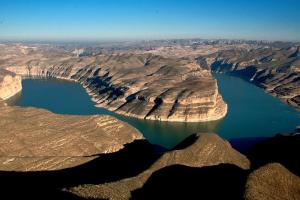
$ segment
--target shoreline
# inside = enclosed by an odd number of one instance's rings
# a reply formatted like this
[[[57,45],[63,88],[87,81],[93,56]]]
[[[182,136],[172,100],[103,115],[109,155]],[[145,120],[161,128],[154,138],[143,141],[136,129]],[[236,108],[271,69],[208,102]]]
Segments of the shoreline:
[[[218,116],[210,118],[208,117],[205,119],[198,120],[200,119],[198,119],[185,121],[180,119],[164,119],[146,118],[142,116],[132,114],[128,114],[118,111],[117,112],[114,108],[110,109],[109,107],[105,107],[98,104],[97,95],[91,91],[88,87],[81,83],[73,79],[58,76],[56,77],[52,76],[34,75],[29,75],[31,76],[19,74],[22,78],[23,79],[54,79],[68,81],[78,83],[84,88],[86,92],[89,96],[91,101],[95,103],[94,106],[98,108],[102,108],[114,113],[120,115],[124,117],[128,117],[141,120],[148,120],[162,122],[169,122],[174,123],[172,122],[185,123],[201,123],[217,121],[223,119],[227,114],[228,110],[228,106],[225,101],[224,104],[224,112]]]

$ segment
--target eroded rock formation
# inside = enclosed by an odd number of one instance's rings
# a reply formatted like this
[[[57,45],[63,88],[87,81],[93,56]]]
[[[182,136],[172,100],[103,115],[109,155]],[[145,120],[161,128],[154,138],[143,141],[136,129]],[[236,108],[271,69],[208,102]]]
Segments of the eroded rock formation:
[[[58,115],[42,109],[13,107],[8,106],[0,99],[0,170],[15,170],[22,171],[51,170],[75,166],[86,162],[94,158],[99,154],[110,153],[122,149],[124,144],[130,143],[135,140],[143,138],[141,134],[133,127],[110,116],[101,115],[87,116]],[[21,90],[21,77],[5,70],[0,69],[0,94],[3,99],[12,96]]]
[[[0,107],[1,111],[0,116],[1,123],[0,124],[1,135],[0,142],[0,170],[19,170],[23,171],[42,170],[51,170],[69,167],[81,164],[95,158],[95,156],[99,154],[115,152],[123,148],[123,145],[142,138],[142,135],[134,128],[125,123],[118,120],[110,116],[103,115],[87,116],[80,116],[60,115],[49,112],[45,110],[32,108],[23,108],[6,106],[2,104]]]
[[[235,165],[243,169],[249,169],[250,164],[247,158],[233,149],[228,142],[222,139],[218,136],[214,134],[199,134],[199,136],[190,136],[195,138],[191,145],[181,149],[171,151],[166,153],[149,168],[137,176],[110,183],[97,185],[83,185],[69,189],[71,193],[87,198],[114,199],[129,199],[133,191],[143,186],[153,173],[168,166],[181,165],[200,168],[206,166],[213,166],[226,163]]]
[[[232,73],[246,79],[263,88],[270,94],[279,98],[285,102],[299,109],[300,101],[300,60],[299,47],[295,46],[291,46],[287,48],[264,47],[256,48],[249,50],[226,50],[206,56],[207,62],[211,67],[212,70],[218,72]]]
[[[288,166],[285,162],[265,165],[257,169],[250,168],[250,162],[246,157],[231,148],[228,142],[213,134],[192,135],[174,149],[161,155],[157,154],[154,147],[145,140],[136,140],[118,151],[113,153],[102,154],[98,156],[90,156],[90,161],[83,164],[64,169],[47,171],[33,171],[29,172],[11,171],[0,171],[0,186],[2,190],[2,195],[8,195],[13,199],[27,198],[34,199],[46,198],[53,199],[149,199],[169,198],[176,199],[195,199],[224,199],[299,199],[299,177],[288,170],[283,166]]]
[[[49,112],[45,110],[33,108],[25,108],[13,107],[1,105],[0,120],[0,128],[1,132],[0,143],[0,170],[34,171],[39,170],[51,170],[75,166],[86,162],[97,157],[98,154],[110,153],[122,149],[124,144],[130,143],[137,139],[141,139],[142,135],[134,128],[125,123],[118,120],[110,116],[103,115],[87,116],[80,116],[60,115]]]
[[[21,91],[22,89],[21,77],[16,75],[13,73],[6,70],[0,68],[0,100],[5,100],[13,96]]]
[[[249,175],[246,185],[245,196],[245,200],[258,200],[262,199],[267,200],[271,200],[294,199],[300,199],[300,178],[292,173],[284,167],[278,163],[272,163],[264,166],[256,170]]]
[[[136,140],[142,137],[135,129],[109,116],[69,116],[57,115],[41,109],[9,107],[0,102],[0,155],[0,184],[2,195],[7,194],[11,197],[37,199],[48,198],[54,199],[67,197],[71,199],[86,198],[124,199],[145,197],[150,198],[169,197],[170,191],[176,197],[186,197],[196,191],[199,198],[254,199],[299,198],[299,179],[296,175],[299,171],[297,159],[299,137],[297,135],[283,138],[278,137],[258,144],[248,155],[252,163],[243,155],[232,149],[229,143],[213,134],[205,134],[189,138],[175,149],[164,154],[159,158],[154,153],[151,145],[143,140]],[[226,114],[226,106],[217,91],[217,85],[208,70],[236,72],[282,98],[289,102],[298,98],[298,74],[299,48],[277,49],[235,49],[232,57],[232,50],[219,52],[216,48],[210,51],[218,54],[205,54],[204,58],[194,55],[198,59],[184,57],[179,59],[177,49],[173,49],[177,54],[168,58],[160,56],[160,51],[151,51],[159,55],[143,53],[135,54],[127,53],[76,57],[63,50],[58,52],[48,46],[38,47],[30,47],[19,45],[8,47],[1,45],[0,52],[9,52],[0,59],[1,66],[23,75],[61,78],[78,81],[83,84],[99,105],[122,114],[149,119],[176,121],[213,120]],[[192,48],[180,48],[187,56]],[[277,161],[283,165],[266,163]],[[196,187],[190,180],[198,181]]]
[[[71,53],[53,54],[45,52],[45,47],[26,52],[17,57],[11,57],[7,60],[3,61],[3,67],[20,75],[27,76],[53,77],[76,81],[82,84],[86,89],[98,106],[104,107],[111,111],[124,115],[143,119],[167,121],[181,121],[194,122],[218,120],[224,117],[227,111],[227,107],[218,91],[217,83],[209,71],[199,66],[194,58],[185,57],[181,58],[168,58],[158,55],[154,55],[150,53],[135,53],[105,54],[76,57]],[[24,57],[21,61],[20,57]]]

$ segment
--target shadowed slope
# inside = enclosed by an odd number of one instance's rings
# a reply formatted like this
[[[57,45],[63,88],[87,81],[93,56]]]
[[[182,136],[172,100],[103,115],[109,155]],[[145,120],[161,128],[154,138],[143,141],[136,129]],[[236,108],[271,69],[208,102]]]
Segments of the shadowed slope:
[[[178,146],[178,151],[177,149],[167,152],[164,154],[146,170],[134,177],[103,184],[91,185],[86,184],[71,188],[69,191],[80,196],[88,198],[98,198],[121,199],[127,199],[131,197],[131,192],[142,187],[153,173],[166,167],[173,165],[183,165],[191,167],[201,167],[218,165],[224,163],[236,165],[243,169],[249,169],[249,162],[246,157],[231,148],[230,144],[215,134],[207,134],[200,134],[196,136],[191,136],[185,140],[182,144]]]
[[[245,200],[260,200],[262,199],[267,200],[273,200],[292,199],[297,200],[295,199],[300,199],[300,178],[292,173],[284,167],[278,163],[270,163],[252,172],[249,176],[247,180],[245,194]]]
[[[16,172],[0,171],[0,183],[1,195],[7,195],[13,199],[19,198],[34,199],[41,199],[69,197],[68,195],[62,192],[62,188],[67,188],[73,186],[84,184],[98,184],[135,176],[148,168],[160,155],[154,153],[154,148],[151,144],[144,140],[138,140],[126,145],[123,149],[115,153],[96,155],[98,157],[91,161],[76,167],[61,170],[51,171],[27,172]],[[73,200],[73,195],[69,198]]]
[[[234,165],[226,164],[222,164],[220,165],[207,167],[197,168],[180,165],[174,165],[163,168],[153,173],[151,177],[147,181],[142,188],[137,190],[132,193],[132,199],[229,199],[233,200],[238,199],[243,199],[244,186],[248,172]]]
[[[274,137],[261,142],[254,145],[246,155],[251,160],[251,164],[252,168],[257,168],[262,166],[268,163],[274,162],[278,162],[284,166],[292,172],[300,176],[300,161],[299,157],[300,149],[300,134],[291,136],[278,135]]]

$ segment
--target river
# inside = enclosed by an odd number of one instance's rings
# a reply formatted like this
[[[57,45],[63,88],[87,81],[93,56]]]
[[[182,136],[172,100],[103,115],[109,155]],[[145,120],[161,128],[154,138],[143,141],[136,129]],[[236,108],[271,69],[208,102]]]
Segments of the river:
[[[224,74],[214,74],[218,82],[219,90],[228,106],[228,112],[225,118],[221,120],[212,122],[194,123],[162,122],[137,119],[121,116],[101,108],[95,107],[93,102],[80,84],[73,82],[54,79],[26,79],[22,81],[23,88],[22,93],[10,100],[9,104],[25,107],[31,107],[44,108],[55,113],[64,114],[86,115],[97,114],[109,114],[136,127],[144,136],[150,142],[170,149],[191,134],[199,132],[214,132],[226,139],[256,137],[267,137],[272,136],[278,133],[286,133],[293,132],[296,126],[300,124],[299,114],[296,110],[280,101],[280,100],[267,94],[260,88],[252,84],[237,77]]]

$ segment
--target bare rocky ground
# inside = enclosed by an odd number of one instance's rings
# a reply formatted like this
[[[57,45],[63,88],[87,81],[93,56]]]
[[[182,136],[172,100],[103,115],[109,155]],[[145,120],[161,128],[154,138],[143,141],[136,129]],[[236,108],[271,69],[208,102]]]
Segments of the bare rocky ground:
[[[22,90],[21,77],[16,75],[13,73],[4,69],[0,68],[0,99],[4,100],[9,98],[13,96]]]
[[[268,93],[279,98],[294,107],[299,108],[300,102],[300,62],[299,46],[290,46],[284,48],[264,47],[254,48],[256,49],[238,51],[234,50],[227,50],[212,54],[202,59],[206,60],[203,63],[207,62],[213,71],[227,73],[241,77],[263,88]]]
[[[32,108],[24,108],[8,106],[0,98],[0,169],[11,171],[25,171],[54,170],[71,167],[84,163],[96,158],[99,154],[112,153],[124,148],[124,145],[143,138],[139,131],[127,124],[107,115],[81,116],[63,115],[55,114],[42,109]],[[18,93],[21,87],[14,87],[21,85],[21,79],[11,72],[0,69],[0,95],[5,97],[14,95]]]
[[[270,94],[297,108],[299,103],[299,47],[300,43],[229,40],[194,40],[169,40],[147,41],[89,45],[51,44],[0,44],[0,66],[23,75],[53,76],[54,77],[75,80],[83,84],[88,90],[98,104],[110,110],[126,115],[142,118],[172,121],[183,121],[208,120],[220,118],[226,113],[225,105],[219,97],[214,79],[210,76],[210,71],[229,73],[246,79],[263,88]],[[200,116],[189,110],[202,111]]]
[[[257,200],[261,199],[270,200],[295,199],[300,199],[300,178],[292,173],[280,164],[276,163],[272,163],[264,166],[256,170],[249,175],[246,185],[245,195],[245,199],[250,200]]]
[[[217,83],[208,69],[203,69],[199,66],[194,58],[186,57],[185,58],[165,57],[148,53],[134,53],[130,52],[92,55],[77,57],[71,52],[64,52],[59,49],[49,50],[44,46],[39,46],[35,48],[28,46],[11,46],[7,45],[3,48],[8,50],[2,52],[4,59],[0,60],[1,66],[22,76],[55,77],[75,81],[81,83],[86,89],[98,106],[104,107],[111,111],[127,116],[151,120],[172,121],[182,121],[193,122],[217,120],[223,118],[227,112],[227,106],[218,91]],[[17,56],[13,56],[10,51],[16,52]]]
[[[166,189],[178,183],[177,189],[184,184],[191,185],[192,181],[187,183],[188,178],[181,183],[176,178],[175,172],[173,175],[168,175],[164,178],[160,178],[152,183],[154,177],[162,171],[168,170],[170,167],[183,166],[194,168],[199,168],[211,166],[216,166],[224,164],[228,164],[228,166],[232,166],[237,169],[249,169],[250,164],[247,158],[231,148],[230,144],[214,134],[200,134],[199,136],[195,135],[192,136],[182,143],[183,147],[179,146],[173,150],[164,154],[148,169],[136,176],[111,183],[107,183],[96,185],[82,185],[70,189],[71,192],[86,198],[102,198],[123,199],[136,198],[140,199],[149,198],[151,199],[156,198],[161,198],[174,195],[174,198],[178,194],[185,194],[190,197],[194,194],[187,194],[187,191],[183,192],[184,188],[180,189],[183,191],[177,193],[175,188],[174,194]],[[144,194],[143,190],[148,187],[151,187],[149,194]],[[180,172],[182,176],[184,172]],[[161,183],[166,181],[166,184]],[[193,186],[190,190],[192,191]],[[173,180],[174,182],[170,184]]]
[[[287,136],[282,135],[260,142],[243,154],[233,149],[229,143],[214,134],[201,134],[191,136],[172,150],[164,153],[144,140],[136,130],[128,125],[108,116],[69,116],[57,115],[41,109],[10,107],[0,101],[0,160],[1,164],[0,179],[1,196],[10,199],[250,199],[300,199],[299,185],[300,165],[299,160],[300,144],[299,135]],[[232,44],[212,44],[215,49],[208,53],[201,53],[200,46],[193,58],[182,58],[178,65],[178,58],[162,56],[163,48],[143,50],[153,52],[132,55],[122,52],[110,57],[102,54],[75,58],[68,49],[43,45],[37,46],[1,45],[1,66],[21,74],[59,77],[68,79],[72,75],[74,79],[85,85],[92,93],[96,91],[107,95],[112,105],[120,101],[121,95],[114,99],[114,95],[120,92],[116,86],[119,79],[123,87],[128,77],[132,79],[143,75],[132,74],[127,67],[136,65],[137,72],[143,62],[143,69],[154,64],[154,70],[158,63],[163,64],[152,76],[158,75],[159,79],[149,79],[151,83],[159,80],[159,84],[148,88],[164,87],[162,77],[175,78],[184,71],[188,76],[176,83],[185,85],[191,80],[200,80],[202,87],[208,84],[209,91],[216,90],[215,80],[210,75],[209,69],[224,72],[229,69],[227,64],[238,60],[236,69],[231,67],[229,71],[248,78],[258,84],[269,86],[270,82],[263,82],[274,76],[267,73],[258,74],[260,69],[272,72],[277,76],[292,72],[297,75],[299,48],[274,44],[268,44],[265,51],[271,53],[271,58],[264,58],[258,62],[268,63],[264,65],[254,64],[245,60],[261,55],[262,44],[252,43],[234,45],[235,50],[224,49],[224,46],[232,48]],[[296,88],[298,80],[293,74],[290,79],[283,76],[282,81],[276,82],[283,87]],[[161,103],[150,113],[154,116],[162,117],[168,106]],[[292,89],[281,95],[288,99],[297,94],[297,90]],[[108,74],[113,72],[114,76],[106,76],[102,70],[106,64],[110,67]],[[91,65],[98,56],[101,64],[95,76],[97,66]],[[58,56],[51,67],[47,66],[51,60],[47,57]],[[159,96],[166,103],[171,97],[167,95]],[[184,55],[194,48],[182,47]],[[214,91],[205,101],[218,97]],[[2,75],[14,77],[14,75],[6,71],[1,71]],[[220,61],[228,55],[235,61],[225,61]],[[143,99],[145,94],[128,100]],[[18,93],[18,87],[13,87],[12,93]],[[256,77],[265,76],[260,83]],[[236,57],[231,57],[232,51],[237,53]],[[278,60],[289,64],[279,65]],[[254,74],[250,74],[249,69],[255,69]],[[194,70],[196,66],[201,68],[199,72]],[[274,89],[275,93],[282,98],[277,92],[282,90]],[[12,83],[21,80],[12,78]],[[40,63],[46,63],[47,68],[39,68],[46,65]],[[99,101],[97,94],[94,101]],[[202,99],[196,94],[195,99]],[[175,51],[182,48],[176,46]],[[96,82],[90,81],[97,77]],[[135,83],[128,88],[134,88]],[[237,57],[244,57],[240,61]],[[292,62],[285,62],[290,58]]]
[[[253,147],[247,157],[234,150],[227,141],[214,134],[200,134],[191,136],[172,150],[164,153],[157,152],[155,147],[144,140],[137,140],[127,145],[122,149],[113,153],[101,154],[92,160],[80,165],[60,170],[23,172],[17,171],[0,171],[0,179],[1,195],[7,195],[12,199],[28,198],[33,199],[161,199],[247,199],[298,199],[300,194],[299,187],[299,162],[297,158],[299,150],[299,136],[278,136],[274,138],[260,143]],[[264,159],[258,156],[251,156],[251,152],[256,154],[267,149],[271,152],[283,146],[287,148],[282,150],[280,155],[274,153],[274,157],[268,157]],[[277,137],[284,137],[288,142],[282,142]],[[290,147],[297,151],[291,153]],[[266,142],[270,144],[265,146]]]
[[[123,148],[125,144],[133,142],[135,140],[143,138],[141,134],[133,127],[110,116],[103,115],[87,116],[80,116],[60,115],[49,112],[45,110],[33,108],[23,108],[6,106],[0,105],[0,130],[1,135],[0,144],[0,170],[32,171],[41,170],[51,170],[75,166],[86,162],[93,159],[100,154],[115,152]]]

